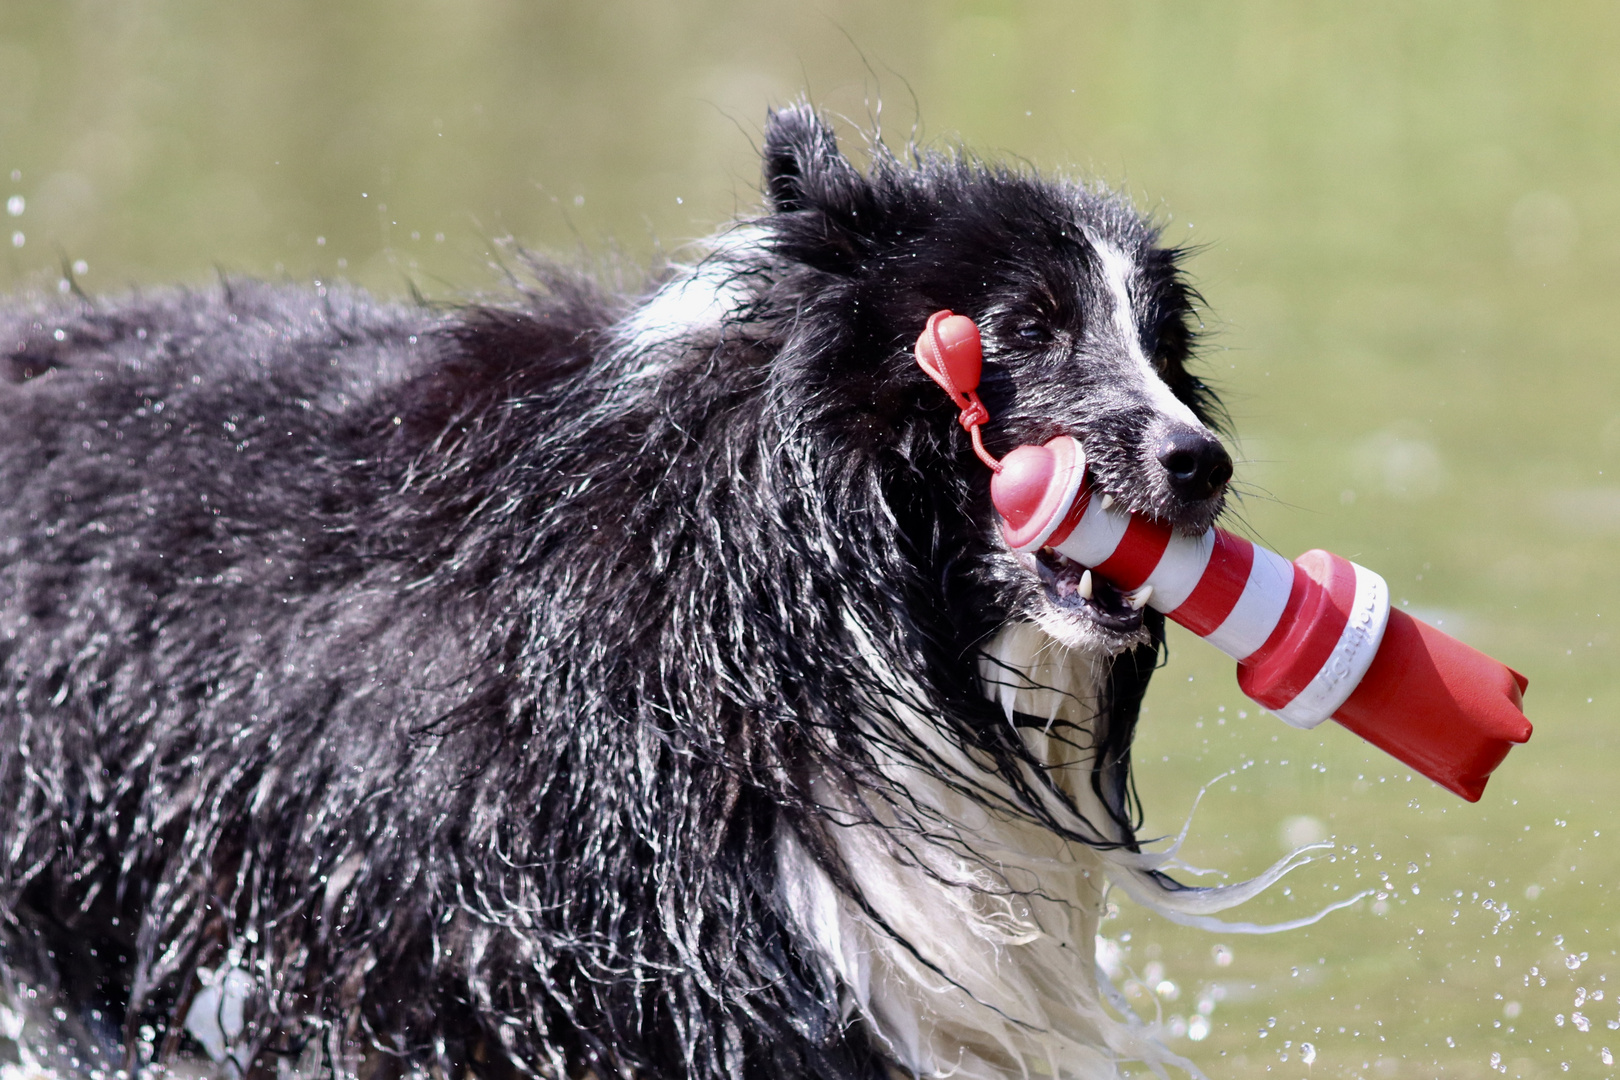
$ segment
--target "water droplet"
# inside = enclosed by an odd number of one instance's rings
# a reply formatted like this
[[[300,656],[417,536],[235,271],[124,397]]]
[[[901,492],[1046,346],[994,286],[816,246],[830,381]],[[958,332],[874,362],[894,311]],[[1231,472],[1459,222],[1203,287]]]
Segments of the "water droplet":
[[[1316,1049],[1312,1043],[1308,1042],[1303,1042],[1300,1047],[1300,1057],[1302,1062],[1308,1066],[1312,1065],[1316,1057]]]
[[[1609,1047],[1603,1047],[1600,1055],[1603,1065],[1610,1066],[1614,1064],[1614,1059]]]
[[[1233,954],[1230,948],[1223,944],[1217,944],[1212,949],[1212,955],[1213,961],[1217,967],[1227,967],[1233,962]]]
[[[1284,851],[1291,851],[1328,840],[1331,833],[1326,823],[1319,818],[1308,815],[1297,815],[1284,819],[1279,831],[1279,841]]]
[[[1210,1031],[1210,1024],[1207,1018],[1202,1015],[1196,1015],[1188,1022],[1187,1037],[1194,1042],[1201,1041],[1207,1037]]]
[[[7,213],[13,217],[19,217],[25,212],[25,200],[23,196],[19,195],[13,195],[7,200],[6,207]]]
[[[1571,954],[1566,957],[1565,962],[1567,968],[1571,970],[1577,970],[1581,965],[1582,961],[1580,957],[1574,954]]]

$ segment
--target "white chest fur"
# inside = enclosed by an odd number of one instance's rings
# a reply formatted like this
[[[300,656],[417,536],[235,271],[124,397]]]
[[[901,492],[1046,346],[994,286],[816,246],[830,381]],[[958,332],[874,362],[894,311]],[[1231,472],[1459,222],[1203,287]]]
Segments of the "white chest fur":
[[[898,820],[903,811],[866,799],[875,822],[831,829],[833,843],[873,915],[861,911],[813,861],[800,839],[785,830],[777,842],[783,904],[842,991],[847,1015],[858,1016],[902,1066],[919,1076],[1003,1080],[1040,1075],[1081,1080],[1115,1077],[1122,1059],[1190,1066],[1153,1039],[1139,1021],[1106,1003],[1114,995],[1095,967],[1096,935],[1110,863],[1136,857],[1073,843],[1019,816],[992,813],[913,763],[895,760],[879,765],[887,778],[920,807],[915,821]],[[981,671],[987,695],[1008,710],[1055,721],[1049,732],[1027,731],[1026,743],[1094,828],[1110,819],[1089,784],[1090,750],[1102,670],[1096,659],[1064,649],[1032,624],[1006,627],[986,651]],[[904,716],[915,736],[952,768],[982,774],[968,755],[940,735],[924,716]],[[832,806],[853,796],[829,790],[819,793]]]

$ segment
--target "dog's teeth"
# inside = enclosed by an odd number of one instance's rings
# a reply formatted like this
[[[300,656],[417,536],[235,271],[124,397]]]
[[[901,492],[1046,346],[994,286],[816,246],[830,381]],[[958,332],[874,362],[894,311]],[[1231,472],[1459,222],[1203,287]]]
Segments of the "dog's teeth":
[[[1077,591],[1082,598],[1088,600],[1092,599],[1093,592],[1092,572],[1088,569],[1083,572],[1080,579]]]
[[[1147,605],[1153,594],[1154,588],[1150,585],[1146,585],[1129,597],[1130,606],[1135,610],[1141,610]]]
[[[1110,509],[1115,501],[1113,495],[1105,493],[1102,497],[1100,505],[1102,510],[1106,510]]]

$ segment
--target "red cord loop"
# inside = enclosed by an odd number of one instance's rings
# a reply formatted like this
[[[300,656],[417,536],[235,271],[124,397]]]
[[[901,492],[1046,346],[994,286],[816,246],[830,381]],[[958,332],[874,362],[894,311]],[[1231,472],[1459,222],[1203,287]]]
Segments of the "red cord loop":
[[[987,409],[975,393],[969,396],[969,405],[963,408],[959,417],[959,422],[964,429],[970,430],[987,422],[990,418]]]

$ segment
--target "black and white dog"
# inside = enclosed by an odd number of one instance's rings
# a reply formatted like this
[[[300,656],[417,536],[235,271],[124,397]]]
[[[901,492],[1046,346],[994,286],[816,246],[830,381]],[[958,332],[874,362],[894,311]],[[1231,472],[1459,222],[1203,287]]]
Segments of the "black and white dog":
[[[188,1063],[234,1075],[329,1070],[368,1077],[793,1078],[1113,1076],[1120,1060],[1180,1063],[1096,973],[1093,944],[1105,883],[1193,920],[1256,889],[1186,890],[1135,842],[1129,744],[1162,632],[1159,618],[1054,556],[1018,557],[1002,543],[980,466],[950,404],[909,356],[929,313],[951,307],[983,328],[992,451],[1074,433],[1102,490],[1130,508],[1200,531],[1221,511],[1230,462],[1209,427],[1214,398],[1189,368],[1195,301],[1152,225],[1109,193],[945,153],[899,158],[878,144],[864,172],[844,158],[824,121],[804,106],[771,115],[763,143],[767,209],[629,298],[552,267],[508,302],[448,310],[381,304],[349,291],[252,284],[0,311],[0,1019],[39,1067],[103,1078]]]

